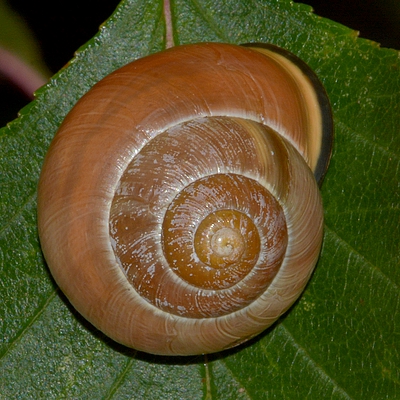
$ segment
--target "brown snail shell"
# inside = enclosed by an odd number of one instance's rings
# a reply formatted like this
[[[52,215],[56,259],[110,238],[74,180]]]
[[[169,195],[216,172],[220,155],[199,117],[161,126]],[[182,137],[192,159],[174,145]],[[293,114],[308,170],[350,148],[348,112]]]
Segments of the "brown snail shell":
[[[101,331],[124,345],[155,354],[176,355],[211,353],[235,346],[258,334],[280,317],[301,294],[317,262],[322,240],[323,212],[319,191],[313,172],[321,179],[327,166],[331,147],[332,121],[327,97],[314,75],[301,61],[274,46],[248,47],[224,44],[206,43],[181,46],[138,60],[116,71],[95,85],[77,104],[65,119],[51,145],[43,166],[38,193],[38,224],[43,251],[54,278],[75,308]]]

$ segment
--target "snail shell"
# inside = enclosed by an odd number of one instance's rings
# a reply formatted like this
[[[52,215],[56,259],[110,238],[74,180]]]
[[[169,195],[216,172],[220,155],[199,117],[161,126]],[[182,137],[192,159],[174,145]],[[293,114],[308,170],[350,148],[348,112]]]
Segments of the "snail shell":
[[[332,120],[326,95],[313,73],[293,55],[272,46],[251,47],[207,43],[177,47],[136,61],[116,71],[94,86],[77,104],[65,119],[51,145],[43,166],[38,193],[38,222],[42,249],[54,278],[75,308],[102,332],[124,345],[155,354],[176,355],[211,353],[235,346],[257,335],[281,316],[301,294],[317,262],[322,240],[323,212],[319,191],[313,172],[321,179],[328,163],[331,144]]]

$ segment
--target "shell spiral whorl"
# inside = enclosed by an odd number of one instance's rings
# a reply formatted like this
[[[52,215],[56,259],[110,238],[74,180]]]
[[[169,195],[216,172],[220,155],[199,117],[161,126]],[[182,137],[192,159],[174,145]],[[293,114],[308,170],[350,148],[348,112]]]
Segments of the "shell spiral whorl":
[[[232,347],[256,335],[269,326],[293,304],[305,286],[317,261],[322,240],[323,213],[319,191],[312,171],[326,168],[328,153],[322,142],[331,121],[320,101],[321,95],[300,68],[272,48],[255,49],[231,45],[208,43],[182,46],[136,61],[118,70],[98,83],[78,103],[66,118],[52,143],[43,168],[39,186],[38,209],[39,231],[44,254],[54,277],[75,308],[102,331],[120,343],[155,354],[197,354],[213,352]]]

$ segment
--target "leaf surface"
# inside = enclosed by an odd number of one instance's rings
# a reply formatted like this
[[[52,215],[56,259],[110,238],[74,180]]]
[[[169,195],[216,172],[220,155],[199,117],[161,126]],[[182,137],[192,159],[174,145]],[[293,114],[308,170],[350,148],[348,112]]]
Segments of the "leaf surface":
[[[1,346],[0,363],[2,374],[0,398],[62,398],[253,399],[394,399],[400,397],[399,227],[400,71],[399,53],[358,38],[354,31],[312,14],[310,7],[285,0],[191,1],[176,0],[171,3],[171,23],[164,17],[162,1],[127,0],[122,2],[113,15],[101,28],[98,35],[80,49],[73,60],[37,93],[37,99],[22,110],[19,118],[0,131],[0,296],[3,305],[0,311]],[[42,162],[50,142],[63,118],[74,104],[93,84],[113,70],[133,60],[164,49],[166,45],[166,32],[171,32],[175,44],[205,41],[218,41],[234,43],[271,42],[296,53],[315,70],[326,88],[332,104],[336,133],[332,162],[322,187],[325,215],[325,238],[320,260],[313,276],[302,297],[278,323],[251,343],[231,351],[205,357],[169,358],[142,354],[115,344],[98,332],[74,311],[52,280],[40,250],[36,224],[36,188]]]

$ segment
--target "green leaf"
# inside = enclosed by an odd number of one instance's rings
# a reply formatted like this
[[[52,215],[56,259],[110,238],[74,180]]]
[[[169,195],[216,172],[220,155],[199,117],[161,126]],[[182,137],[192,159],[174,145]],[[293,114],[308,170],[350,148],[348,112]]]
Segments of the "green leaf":
[[[102,26],[98,35],[79,50],[69,66],[59,72],[48,85],[37,93],[37,99],[22,110],[21,116],[0,131],[1,160],[0,167],[0,294],[3,303],[0,312],[1,339],[0,356],[1,379],[0,398],[41,398],[250,399],[400,399],[400,316],[399,195],[400,57],[397,51],[379,48],[378,44],[357,38],[356,33],[338,24],[313,15],[310,7],[285,0],[190,1],[176,0],[171,4],[172,31],[175,44],[204,41],[243,42],[272,42],[297,54],[314,69],[326,87],[332,104],[336,128],[335,144],[331,165],[322,188],[325,211],[325,237],[321,257],[315,272],[301,299],[277,324],[252,342],[231,351],[205,357],[171,358],[146,355],[119,346],[103,336],[74,311],[52,280],[40,250],[36,225],[36,188],[42,162],[50,142],[63,118],[74,104],[94,83],[113,70],[130,61],[165,48],[167,27],[161,1],[129,0],[122,2],[111,18]]]

